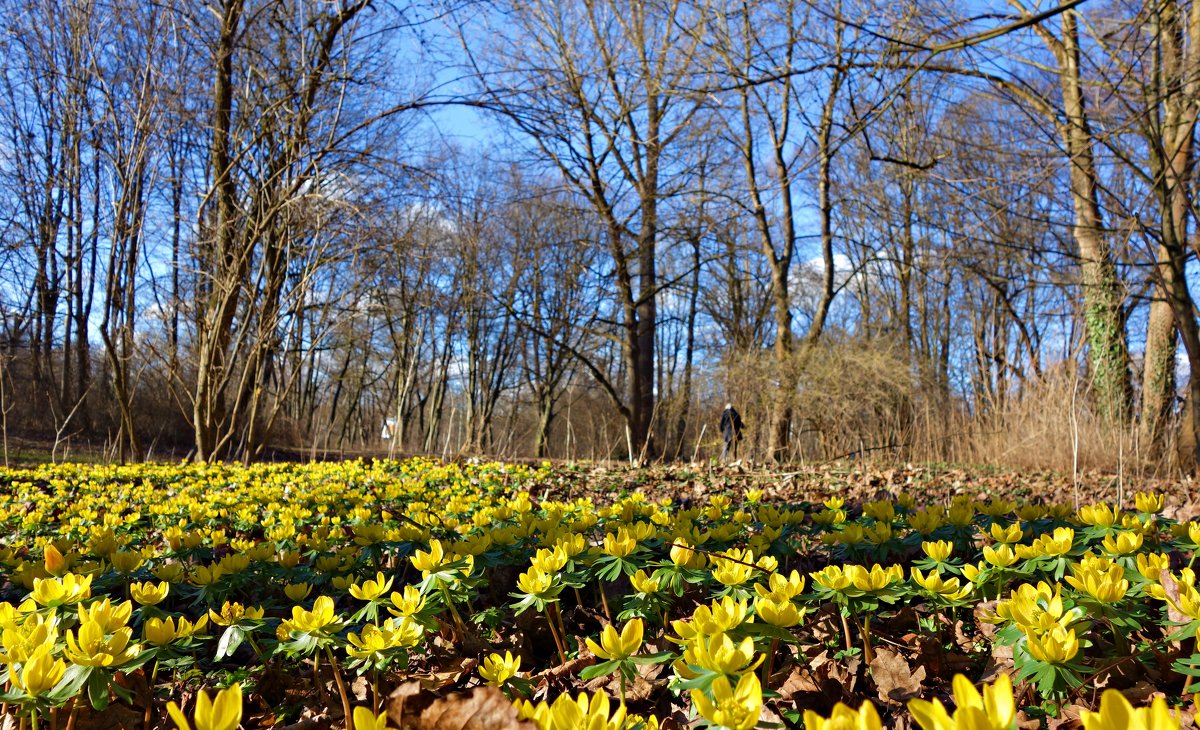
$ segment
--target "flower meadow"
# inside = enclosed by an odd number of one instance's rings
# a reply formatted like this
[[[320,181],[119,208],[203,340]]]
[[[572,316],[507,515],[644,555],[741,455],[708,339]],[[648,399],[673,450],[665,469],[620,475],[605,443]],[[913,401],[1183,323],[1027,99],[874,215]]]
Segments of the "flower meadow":
[[[638,476],[618,488],[596,489],[550,465],[450,464],[420,459],[402,462],[236,465],[53,466],[0,472],[0,519],[7,525],[0,551],[0,708],[10,726],[30,728],[123,727],[228,730],[240,727],[475,727],[609,730],[705,726],[743,730],[755,727],[981,729],[1029,727],[1168,728],[1192,726],[1200,664],[1200,596],[1192,563],[1200,542],[1200,523],[1176,519],[1165,495],[1152,491],[1076,505],[1048,499],[913,489],[784,491],[763,480],[751,483],[692,473],[686,489],[666,489]],[[451,723],[460,714],[482,724]]]

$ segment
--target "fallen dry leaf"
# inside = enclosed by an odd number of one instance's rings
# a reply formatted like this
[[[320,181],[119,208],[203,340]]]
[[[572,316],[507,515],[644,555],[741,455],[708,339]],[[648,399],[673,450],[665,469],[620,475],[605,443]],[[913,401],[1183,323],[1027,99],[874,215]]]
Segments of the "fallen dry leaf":
[[[404,682],[388,698],[386,708],[389,721],[402,730],[537,730],[531,722],[519,719],[515,708],[495,686],[476,687],[468,691],[452,693],[443,697],[422,688],[419,682]]]
[[[871,675],[875,683],[880,699],[885,702],[901,704],[911,698],[921,696],[924,689],[923,684],[926,674],[925,666],[920,666],[914,671],[898,652],[882,646],[876,650],[874,659],[870,663]]]

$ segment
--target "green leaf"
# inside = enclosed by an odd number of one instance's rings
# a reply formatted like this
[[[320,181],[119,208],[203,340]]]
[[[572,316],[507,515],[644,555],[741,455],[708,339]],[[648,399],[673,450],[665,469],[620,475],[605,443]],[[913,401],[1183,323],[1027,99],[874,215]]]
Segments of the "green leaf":
[[[58,704],[78,695],[82,686],[88,679],[94,668],[86,666],[71,664],[62,678],[47,695],[53,704]]]
[[[1200,677],[1200,652],[1185,658],[1178,659],[1172,664],[1172,668],[1177,672],[1186,676]]]
[[[620,663],[620,660],[610,660],[587,667],[582,670],[579,675],[582,680],[589,680],[597,677],[609,675],[615,671]]]
[[[222,635],[218,643],[215,659],[218,661],[225,657],[231,656],[234,651],[240,646],[245,637],[244,631],[239,627],[235,625],[230,625]]]
[[[629,660],[637,664],[652,664],[663,663],[670,660],[674,655],[672,652],[664,651],[649,655],[641,655],[630,657]]]
[[[88,676],[87,683],[87,690],[89,699],[93,708],[99,711],[103,711],[108,707],[110,699],[109,694],[109,679],[106,672],[100,671],[95,671]]]

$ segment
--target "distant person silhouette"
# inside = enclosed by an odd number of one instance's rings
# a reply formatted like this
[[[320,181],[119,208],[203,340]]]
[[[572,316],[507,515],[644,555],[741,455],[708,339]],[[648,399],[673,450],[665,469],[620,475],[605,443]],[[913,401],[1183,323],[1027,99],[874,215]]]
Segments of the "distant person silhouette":
[[[737,444],[740,439],[744,424],[738,412],[731,403],[727,403],[720,417],[719,426],[724,442],[721,458],[722,463],[725,463],[730,455],[736,460],[737,456]]]

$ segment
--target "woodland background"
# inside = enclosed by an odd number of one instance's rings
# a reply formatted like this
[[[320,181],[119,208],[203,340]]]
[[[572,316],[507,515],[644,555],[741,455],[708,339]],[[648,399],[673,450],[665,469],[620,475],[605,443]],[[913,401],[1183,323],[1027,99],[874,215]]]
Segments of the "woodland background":
[[[0,0],[0,425],[4,454],[34,442],[58,458],[85,449],[118,460],[190,455],[199,460],[367,453],[702,460],[718,453],[716,419],[726,400],[738,405],[748,426],[744,453],[756,459],[817,462],[847,456],[1173,473],[1196,466],[1200,349],[1194,281],[1200,4],[1185,1],[1028,3],[843,0],[412,0]]]

